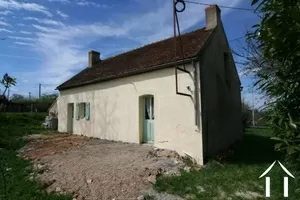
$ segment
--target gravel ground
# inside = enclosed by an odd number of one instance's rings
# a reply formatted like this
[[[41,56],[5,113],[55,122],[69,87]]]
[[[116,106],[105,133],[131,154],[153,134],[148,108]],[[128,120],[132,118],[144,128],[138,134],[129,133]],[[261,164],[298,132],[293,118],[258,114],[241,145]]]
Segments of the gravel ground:
[[[151,190],[152,184],[155,183],[156,177],[164,173],[171,174],[176,174],[184,165],[181,159],[175,152],[163,150],[154,149],[150,146],[117,142],[95,139],[90,139],[85,137],[63,134],[55,134],[53,135],[36,135],[28,137],[28,145],[20,151],[24,157],[33,160],[36,169],[38,173],[36,178],[44,183],[45,188],[48,192],[55,191],[59,193],[70,193],[74,194],[74,199],[80,200],[119,199],[135,199]],[[161,195],[155,195],[152,190],[151,195],[157,196],[161,199],[181,199],[170,195],[163,197]]]

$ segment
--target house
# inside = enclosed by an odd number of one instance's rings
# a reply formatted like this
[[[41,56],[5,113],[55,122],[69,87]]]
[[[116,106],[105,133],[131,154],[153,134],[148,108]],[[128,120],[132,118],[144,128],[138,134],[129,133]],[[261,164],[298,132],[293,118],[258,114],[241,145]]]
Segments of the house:
[[[58,107],[59,131],[72,133],[97,138],[135,143],[150,143],[159,148],[163,148],[177,151],[181,155],[189,155],[200,164],[204,164],[204,158],[215,153],[220,150],[227,147],[242,137],[240,82],[230,49],[221,20],[220,9],[216,4],[205,9],[206,15],[206,27],[182,35],[184,59],[179,55],[175,58],[174,37],[150,44],[116,56],[101,60],[99,52],[92,51],[88,52],[88,67],[57,87],[60,93],[57,103]],[[180,49],[179,39],[177,41],[177,49]]]

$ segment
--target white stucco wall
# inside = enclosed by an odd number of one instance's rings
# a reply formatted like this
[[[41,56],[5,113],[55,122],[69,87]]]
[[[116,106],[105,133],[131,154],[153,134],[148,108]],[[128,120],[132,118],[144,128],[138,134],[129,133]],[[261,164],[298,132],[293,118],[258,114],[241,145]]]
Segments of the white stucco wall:
[[[81,119],[79,120],[74,119],[73,133],[97,138],[122,141],[126,142],[141,143],[142,132],[140,124],[141,123],[139,97],[143,95],[154,95],[154,101],[155,116],[154,127],[154,145],[161,148],[175,150],[182,155],[187,154],[195,158],[198,163],[203,164],[202,145],[202,135],[195,123],[195,109],[193,99],[189,97],[176,94],[175,85],[175,69],[171,67],[147,73],[113,80],[91,85],[61,91],[58,101],[58,110],[59,126],[58,128],[60,132],[67,132],[67,108],[68,103],[90,102],[90,120]],[[191,73],[190,75],[182,72],[178,72],[179,92],[192,94],[194,90],[194,68],[191,64],[186,67]],[[190,86],[192,92],[186,90],[187,86]]]

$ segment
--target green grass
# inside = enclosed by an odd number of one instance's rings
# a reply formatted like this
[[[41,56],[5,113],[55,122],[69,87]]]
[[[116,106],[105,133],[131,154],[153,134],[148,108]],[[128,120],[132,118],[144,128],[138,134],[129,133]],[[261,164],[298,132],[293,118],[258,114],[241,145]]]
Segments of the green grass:
[[[1,167],[0,176],[0,199],[7,200],[67,200],[72,198],[69,196],[61,196],[52,193],[48,194],[43,190],[42,185],[35,181],[28,180],[29,174],[33,172],[31,164],[28,160],[24,160],[17,156],[17,150],[21,148],[25,143],[22,137],[31,134],[36,134],[41,132],[40,125],[45,118],[45,114],[33,114],[27,113],[23,114],[13,113],[0,114],[0,163]]]
[[[189,173],[182,171],[180,176],[174,177],[162,177],[157,180],[155,187],[159,192],[165,192],[181,196],[187,199],[214,199],[218,200],[225,199],[230,199],[234,200],[243,199],[265,199],[265,179],[263,178],[259,179],[258,177],[272,164],[274,160],[282,160],[280,155],[274,152],[274,144],[272,140],[270,140],[271,134],[269,129],[265,128],[249,128],[242,141],[233,146],[234,154],[224,162],[220,164],[212,159],[202,171],[193,171]],[[283,199],[283,177],[284,173],[279,166],[276,165],[268,175],[271,177],[271,198],[267,199]],[[296,183],[294,179],[289,178],[289,199],[300,200],[300,195],[296,191]],[[262,197],[248,195],[252,192],[262,196]],[[240,196],[239,194],[244,194],[244,196]]]

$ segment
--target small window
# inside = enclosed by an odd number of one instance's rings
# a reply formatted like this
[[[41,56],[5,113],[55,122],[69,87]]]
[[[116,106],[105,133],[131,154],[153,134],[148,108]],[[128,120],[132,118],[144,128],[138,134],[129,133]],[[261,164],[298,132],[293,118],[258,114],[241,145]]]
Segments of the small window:
[[[74,110],[74,106],[72,106],[71,109],[72,120],[74,117],[74,113],[75,115]]]
[[[85,107],[86,107],[86,103],[80,103],[79,114],[80,112],[80,119],[82,119],[86,116],[86,112]]]
[[[86,103],[85,106],[85,119],[88,120],[90,119],[90,103]]]
[[[90,103],[83,102],[81,103],[77,103],[76,106],[76,118],[77,120],[82,119],[86,118],[84,119],[89,120],[90,118]]]

